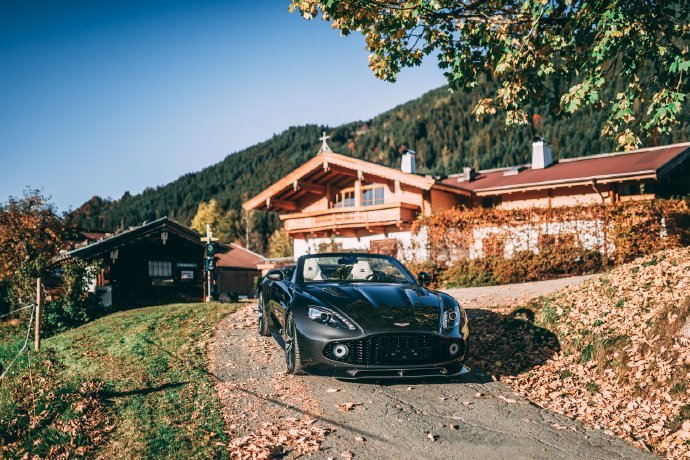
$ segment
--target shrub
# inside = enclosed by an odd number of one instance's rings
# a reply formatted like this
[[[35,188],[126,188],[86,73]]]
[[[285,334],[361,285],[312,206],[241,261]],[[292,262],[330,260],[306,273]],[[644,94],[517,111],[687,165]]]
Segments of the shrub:
[[[428,236],[429,258],[437,269],[438,279],[447,286],[472,286],[513,283],[592,273],[659,250],[690,244],[690,198],[619,204],[610,207],[602,205],[508,210],[478,208],[449,210],[435,215],[422,217],[414,225],[415,231],[425,226]]]
[[[99,267],[99,263],[71,260],[61,265],[61,282],[57,298],[45,304],[42,328],[48,336],[85,323],[94,319],[98,313],[95,296],[88,291],[88,285],[95,276]]]

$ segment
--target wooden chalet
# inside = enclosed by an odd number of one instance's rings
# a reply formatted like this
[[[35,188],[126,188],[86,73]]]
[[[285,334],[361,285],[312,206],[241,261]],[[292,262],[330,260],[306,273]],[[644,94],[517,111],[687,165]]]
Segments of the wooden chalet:
[[[508,209],[542,206],[565,206],[577,204],[612,204],[625,201],[644,200],[690,193],[690,143],[680,144],[555,161],[547,143],[537,139],[533,144],[532,163],[514,167],[481,171],[465,168],[462,173],[445,177],[435,177],[417,174],[414,154],[411,150],[403,154],[400,170],[331,152],[324,132],[321,148],[316,156],[243,204],[245,210],[273,210],[279,213],[285,229],[294,240],[294,257],[324,250],[358,250],[389,253],[405,259],[426,259],[426,242],[424,230],[414,235],[410,231],[411,223],[419,216],[439,212],[461,205],[469,207],[478,206]]]
[[[407,152],[403,157],[403,168],[399,170],[332,152],[324,139],[319,154],[253,198],[243,204],[245,210],[267,209],[279,211],[285,229],[294,240],[295,256],[317,251],[326,244],[333,250],[358,248],[364,245],[397,246],[399,241],[408,246],[412,244],[410,229],[411,225],[417,217],[453,207],[469,197],[471,193],[456,187],[443,184],[431,177],[416,174],[414,152]]]

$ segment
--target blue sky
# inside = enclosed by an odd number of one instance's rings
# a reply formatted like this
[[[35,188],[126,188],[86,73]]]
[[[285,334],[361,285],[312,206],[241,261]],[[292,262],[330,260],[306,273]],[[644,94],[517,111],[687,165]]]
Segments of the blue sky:
[[[322,20],[308,22],[287,11],[290,1],[104,1],[4,0],[0,5],[0,202],[10,195],[19,196],[27,186],[42,188],[62,210],[78,206],[93,195],[120,197],[125,190],[136,194],[148,186],[157,186],[221,160],[229,154],[263,140],[291,126],[312,123],[333,125],[368,118],[444,84],[443,75],[433,62],[403,72],[395,85],[375,79],[367,67],[367,54],[360,36],[342,37]]]

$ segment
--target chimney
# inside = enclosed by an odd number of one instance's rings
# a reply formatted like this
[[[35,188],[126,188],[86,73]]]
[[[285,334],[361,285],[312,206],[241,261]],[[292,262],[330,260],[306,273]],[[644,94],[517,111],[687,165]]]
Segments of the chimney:
[[[535,137],[532,146],[532,169],[543,169],[548,167],[553,164],[553,155],[551,150],[546,141],[539,137]]]
[[[416,166],[415,151],[407,149],[402,155],[401,168],[402,172],[416,174]]]
[[[474,168],[470,167],[464,167],[463,169],[463,173],[461,179],[462,181],[466,182],[470,182],[474,180],[476,176],[476,172]]]

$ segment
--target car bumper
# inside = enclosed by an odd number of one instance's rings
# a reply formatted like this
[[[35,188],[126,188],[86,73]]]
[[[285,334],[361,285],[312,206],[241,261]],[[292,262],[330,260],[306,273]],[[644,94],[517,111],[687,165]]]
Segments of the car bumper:
[[[457,356],[438,362],[399,362],[383,365],[379,363],[375,364],[349,363],[339,361],[327,356],[325,352],[327,345],[335,343],[347,343],[383,334],[377,334],[331,340],[316,339],[312,337],[308,337],[298,332],[298,337],[303,371],[308,374],[333,377],[341,379],[397,379],[443,377],[455,377],[470,372],[464,365],[465,357],[467,353],[467,340],[460,335],[448,336],[434,336],[442,340],[448,340],[462,343],[462,352]],[[432,336],[427,333],[419,333],[420,336]]]
[[[325,376],[348,380],[375,379],[399,379],[422,378],[443,377],[445,378],[456,377],[469,373],[469,369],[461,362],[427,365],[393,366],[354,366],[338,364],[320,364],[308,366],[304,368],[304,372],[313,375]]]

